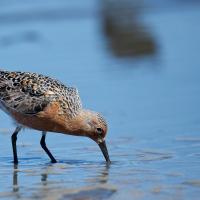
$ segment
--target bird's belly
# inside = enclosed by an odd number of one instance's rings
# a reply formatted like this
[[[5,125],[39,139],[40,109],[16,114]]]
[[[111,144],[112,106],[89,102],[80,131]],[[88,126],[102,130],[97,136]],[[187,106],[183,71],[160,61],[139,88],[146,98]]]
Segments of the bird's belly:
[[[12,118],[18,123],[26,127],[27,127],[41,131],[58,132],[63,133],[67,132],[66,128],[64,124],[65,123],[58,123],[61,121],[54,119],[56,118],[51,118],[50,116],[32,115],[23,114],[16,112],[12,111],[11,114]]]

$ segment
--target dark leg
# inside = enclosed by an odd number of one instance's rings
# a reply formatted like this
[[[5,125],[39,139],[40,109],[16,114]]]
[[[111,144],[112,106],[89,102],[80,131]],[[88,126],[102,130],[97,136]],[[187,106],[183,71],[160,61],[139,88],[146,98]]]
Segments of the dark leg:
[[[57,161],[56,160],[46,146],[45,140],[46,136],[46,132],[42,132],[42,136],[40,142],[41,146],[47,154],[51,160],[52,163],[56,163]]]
[[[11,137],[12,143],[13,153],[14,163],[17,164],[18,163],[17,150],[16,146],[17,136],[18,132],[20,131],[22,127],[18,126],[20,127],[17,127]]]

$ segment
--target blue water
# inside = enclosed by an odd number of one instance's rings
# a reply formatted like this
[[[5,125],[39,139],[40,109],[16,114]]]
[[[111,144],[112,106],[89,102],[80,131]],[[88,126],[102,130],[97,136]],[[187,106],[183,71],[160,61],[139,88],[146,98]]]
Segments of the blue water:
[[[141,54],[122,56],[116,55],[109,38],[104,29],[102,6],[99,1],[76,1],[72,3],[63,1],[57,2],[53,1],[45,2],[36,1],[32,2],[20,1],[0,1],[1,10],[0,19],[0,66],[4,69],[36,72],[55,77],[67,85],[78,87],[84,107],[101,112],[107,120],[109,125],[109,131],[107,137],[107,143],[113,165],[107,166],[101,153],[96,144],[88,139],[51,133],[47,134],[47,143],[49,148],[58,160],[58,164],[51,164],[39,144],[41,134],[34,130],[25,130],[18,136],[18,146],[19,166],[13,166],[12,159],[12,152],[10,138],[14,125],[8,116],[1,111],[0,116],[0,139],[1,143],[0,160],[0,198],[5,199],[165,199],[199,199],[200,189],[200,116],[200,86],[200,61],[199,57],[200,47],[200,28],[199,24],[200,14],[200,6],[198,1],[187,1],[183,4],[179,1],[169,3],[165,1],[157,5],[156,1],[141,5],[137,23],[144,28],[154,45],[154,50]]]

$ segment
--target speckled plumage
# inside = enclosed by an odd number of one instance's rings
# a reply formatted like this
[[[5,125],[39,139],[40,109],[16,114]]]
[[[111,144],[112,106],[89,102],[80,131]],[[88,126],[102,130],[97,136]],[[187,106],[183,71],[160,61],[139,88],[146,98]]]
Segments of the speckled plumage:
[[[21,72],[16,72],[0,71],[0,102],[1,106],[4,110],[13,109],[20,113],[27,114],[35,114],[41,111],[51,102],[60,102],[61,109],[60,110],[60,114],[66,114],[69,118],[73,118],[77,115],[81,108],[81,101],[77,89],[72,87],[67,87],[59,81],[43,75],[35,73]]]

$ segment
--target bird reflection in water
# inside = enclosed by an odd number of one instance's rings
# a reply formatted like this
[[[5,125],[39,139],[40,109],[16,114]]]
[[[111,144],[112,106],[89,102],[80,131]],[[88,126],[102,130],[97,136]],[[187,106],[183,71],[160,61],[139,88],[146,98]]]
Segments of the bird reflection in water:
[[[106,184],[108,182],[109,178],[109,173],[110,165],[105,165],[103,166],[98,168],[98,170],[95,176],[90,179],[89,182],[102,184]]]
[[[18,165],[14,164],[13,167],[13,192],[18,192],[19,191],[18,182]]]
[[[49,181],[48,179],[51,174],[52,168],[57,167],[54,165],[49,165],[44,168],[43,169],[41,175],[40,173],[40,178],[39,182],[41,182],[41,187],[37,187],[39,188],[32,194],[33,196],[36,192],[38,197],[43,196],[47,196],[51,195],[51,191],[52,187],[50,187],[52,184],[52,180]],[[92,178],[85,180],[85,185],[83,188],[83,189],[88,187],[88,182],[97,184],[97,187],[99,184],[100,189],[103,189],[100,187],[104,185],[108,182],[109,176],[109,171],[110,165],[104,164],[106,165],[98,166],[97,169],[99,170],[92,171]],[[20,184],[18,179],[19,179],[18,171],[19,173],[18,165],[13,165],[13,194],[17,197],[15,198],[20,198],[28,194],[24,193],[24,189],[27,191],[27,186],[21,185]],[[70,190],[71,189],[67,186],[68,182],[66,182],[66,186],[62,188],[61,189],[61,194],[63,191],[63,194],[67,195],[66,192],[66,190]],[[77,188],[77,191],[82,191],[82,186],[81,188]],[[90,176],[89,172],[88,171],[88,176]],[[20,192],[20,188],[24,188],[21,190]],[[23,179],[22,175],[20,178]],[[98,187],[97,188],[94,190],[98,190]],[[92,166],[91,169],[94,169]],[[77,193],[74,193],[75,196]],[[73,195],[73,194],[69,194],[69,195]]]

